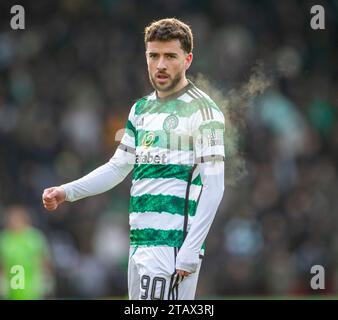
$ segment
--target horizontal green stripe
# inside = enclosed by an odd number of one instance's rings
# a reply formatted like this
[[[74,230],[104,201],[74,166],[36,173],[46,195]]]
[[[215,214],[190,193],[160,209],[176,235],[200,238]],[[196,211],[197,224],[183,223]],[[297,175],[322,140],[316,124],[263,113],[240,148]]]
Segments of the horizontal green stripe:
[[[135,110],[135,114],[139,115],[147,113],[151,114],[156,113],[163,113],[174,114],[180,117],[189,117],[196,112],[200,110],[199,100],[194,100],[188,103],[184,101],[177,99],[168,101],[163,103],[157,100],[149,100],[141,99],[136,105]],[[205,100],[207,106],[217,111],[220,111],[216,104],[211,101]]]
[[[146,109],[145,108],[146,104],[150,102],[147,101],[148,97],[149,96],[146,96],[142,98],[137,101],[135,107],[135,115],[137,115],[145,113],[146,112],[141,112]]]
[[[175,247],[181,247],[183,240],[183,230],[161,230],[149,228],[145,229],[131,229],[130,234],[130,245],[146,245],[151,246],[156,245],[158,246],[163,245]]]
[[[187,103],[183,101],[175,99],[177,100],[171,100],[164,103],[157,100],[153,100],[147,101],[137,104],[135,110],[135,114],[138,115],[147,113],[151,114],[158,113],[163,113],[174,114],[181,117],[189,117],[199,109],[198,105],[193,103]]]
[[[186,181],[187,182],[189,178],[189,173],[192,167],[193,166],[185,165],[163,164],[136,164],[134,167],[133,179],[138,180],[146,178],[174,178]]]
[[[147,111],[147,107],[148,109],[150,105],[151,107],[151,103],[150,101],[148,102],[145,100],[140,100],[142,101],[138,101],[137,105],[136,103],[135,111],[135,115],[141,115],[146,113]]]
[[[163,230],[148,228],[144,229],[131,229],[130,234],[130,239],[131,245],[159,246],[164,245],[174,247],[181,247],[183,243],[183,230]],[[205,250],[206,244],[204,241],[201,248]]]
[[[223,122],[217,121],[211,121],[207,123],[202,125],[199,127],[199,131],[208,130],[214,130],[218,129],[225,130],[225,126]]]
[[[193,151],[193,140],[192,136],[186,135],[179,135],[172,132],[168,133],[163,130],[145,131],[147,130],[138,130],[137,133],[136,146],[141,146],[143,140],[148,133],[152,133],[155,135],[155,139],[151,146],[156,147],[165,148],[170,150]]]
[[[129,208],[129,212],[139,213],[148,212],[158,212],[159,214],[162,212],[174,214],[184,215],[185,199],[177,196],[171,195],[166,195],[158,194],[160,195],[143,194],[145,195],[132,197],[131,196]],[[188,209],[188,215],[195,216],[197,203],[193,200],[189,200]]]
[[[137,104],[135,110],[135,115],[141,115],[147,113],[158,113],[161,105],[157,100],[152,100],[148,101],[146,100],[144,101],[139,101],[141,102]]]

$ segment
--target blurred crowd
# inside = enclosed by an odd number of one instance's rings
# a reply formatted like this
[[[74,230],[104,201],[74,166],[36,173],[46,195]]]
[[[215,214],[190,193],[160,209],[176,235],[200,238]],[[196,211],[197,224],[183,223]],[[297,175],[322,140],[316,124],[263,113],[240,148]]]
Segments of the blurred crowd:
[[[208,267],[201,270],[197,297],[218,297],[237,295],[270,295],[315,294],[310,285],[312,265],[323,265],[326,271],[325,294],[338,294],[338,182],[337,178],[338,140],[337,108],[338,104],[338,1],[324,1],[326,30],[311,30],[310,1],[188,0],[161,1],[113,0],[73,0],[45,1],[24,1],[26,13],[26,30],[14,31],[9,28],[10,5],[1,4],[0,47],[0,236],[8,229],[5,218],[12,205],[20,205],[29,215],[30,223],[40,235],[48,257],[48,284],[44,296],[52,298],[79,298],[124,297],[127,293],[127,272],[129,237],[128,206],[131,177],[107,193],[62,206],[55,212],[46,212],[41,203],[42,189],[76,179],[107,161],[113,154],[118,143],[115,138],[116,131],[124,127],[131,106],[135,100],[149,93],[152,89],[149,83],[144,53],[143,28],[153,20],[166,17],[177,17],[191,25],[194,35],[194,61],[189,74],[195,76],[201,73],[224,95],[247,80],[255,64],[262,62],[270,66],[274,81],[270,88],[250,102],[250,106],[244,115],[245,125],[240,128],[240,150],[247,171],[235,184],[227,185],[224,197],[207,240],[205,263]]]

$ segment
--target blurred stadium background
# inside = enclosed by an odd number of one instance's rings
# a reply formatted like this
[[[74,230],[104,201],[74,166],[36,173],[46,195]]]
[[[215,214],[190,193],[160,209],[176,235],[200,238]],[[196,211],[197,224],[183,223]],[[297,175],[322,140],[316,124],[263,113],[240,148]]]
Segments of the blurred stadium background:
[[[238,88],[249,79],[254,65],[263,62],[273,80],[272,86],[261,95],[252,100],[242,119],[246,125],[240,125],[240,152],[245,162],[245,174],[234,184],[228,186],[207,241],[207,253],[200,277],[197,298],[214,299],[245,297],[259,298],[298,297],[306,295],[329,297],[338,293],[338,183],[337,179],[338,137],[337,107],[338,103],[338,1],[312,1],[186,0],[159,1],[117,0],[71,0],[49,1],[36,0],[22,2],[26,12],[26,30],[10,30],[10,8],[14,3],[0,1],[0,232],[5,232],[5,213],[8,205],[20,204],[29,211],[32,223],[45,236],[49,250],[50,264],[45,298],[125,298],[127,293],[128,215],[130,176],[120,185],[107,193],[64,206],[54,213],[48,213],[41,205],[41,195],[44,188],[78,178],[109,159],[118,144],[114,140],[116,131],[123,128],[133,101],[150,92],[144,53],[143,28],[153,20],[166,17],[181,18],[192,26],[195,40],[194,59],[190,75],[204,74],[214,88],[225,96],[233,89]],[[310,27],[310,9],[316,3],[325,7],[326,29],[314,31]],[[325,290],[311,290],[311,267],[317,263],[325,268]]]

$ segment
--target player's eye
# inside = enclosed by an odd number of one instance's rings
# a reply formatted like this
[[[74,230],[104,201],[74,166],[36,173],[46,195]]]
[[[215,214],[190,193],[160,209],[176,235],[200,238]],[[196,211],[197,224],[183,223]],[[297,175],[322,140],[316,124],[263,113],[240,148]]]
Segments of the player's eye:
[[[177,56],[173,54],[169,54],[166,56],[170,59],[175,59],[176,57]]]
[[[158,55],[159,54],[153,53],[149,53],[149,57],[152,58],[156,58]]]

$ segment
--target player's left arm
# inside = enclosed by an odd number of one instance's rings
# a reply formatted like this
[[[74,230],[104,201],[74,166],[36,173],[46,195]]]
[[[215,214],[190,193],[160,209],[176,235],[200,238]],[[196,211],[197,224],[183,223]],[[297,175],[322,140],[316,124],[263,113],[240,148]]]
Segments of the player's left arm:
[[[195,216],[181,248],[178,253],[176,260],[176,269],[178,274],[185,275],[195,272],[198,266],[200,251],[209,231],[224,193],[224,159],[225,155],[224,142],[224,134],[225,130],[224,117],[222,113],[219,109],[214,109],[208,113],[214,116],[207,118],[203,116],[203,112],[198,112],[194,118],[193,125],[196,129],[194,135],[196,137],[195,148],[195,155],[202,182],[202,192],[198,204]]]
[[[202,245],[205,240],[213,221],[219,205],[222,199],[224,191],[224,162],[222,161],[200,163],[200,173],[203,186],[202,192],[195,216],[186,238],[177,256],[176,263],[176,269],[180,275],[187,275],[186,272],[191,273],[196,271],[199,261],[199,256]]]

